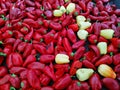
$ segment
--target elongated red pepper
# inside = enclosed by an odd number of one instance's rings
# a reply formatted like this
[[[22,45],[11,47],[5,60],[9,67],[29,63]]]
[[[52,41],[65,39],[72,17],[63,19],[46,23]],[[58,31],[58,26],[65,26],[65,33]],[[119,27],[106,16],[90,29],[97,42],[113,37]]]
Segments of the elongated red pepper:
[[[68,28],[74,30],[72,31],[76,32],[80,29],[79,28],[77,24],[72,24],[68,26]]]
[[[64,37],[68,36],[67,35],[67,31],[66,28],[63,28],[60,35]]]
[[[72,43],[75,43],[77,39],[77,38],[75,34],[72,29],[68,29],[67,32],[67,36]]]
[[[40,84],[44,86],[47,86],[50,82],[51,78],[45,74],[42,74],[39,79],[40,80]]]
[[[93,25],[94,30],[94,34],[98,36],[100,33],[101,28],[101,24],[99,23],[94,23],[94,27]]]
[[[27,79],[29,83],[32,87],[36,89],[40,89],[41,88],[39,79],[38,78],[34,70],[28,70]],[[33,79],[33,77],[34,77],[34,78]]]
[[[72,50],[72,48],[71,48],[69,40],[65,37],[64,39],[63,37],[63,45],[65,49],[67,52],[71,52]]]
[[[26,58],[29,54],[30,56],[30,52],[31,52],[33,48],[32,44],[28,43],[27,43],[26,47],[23,53],[23,58]]]
[[[91,63],[92,61],[95,57],[95,52],[90,50],[91,51],[86,52],[84,55],[85,59],[89,60]]]
[[[24,36],[22,33],[16,30],[15,31],[14,29],[13,34],[15,37],[15,38],[20,39],[22,39]]]
[[[112,59],[109,55],[105,55],[101,57],[95,64],[95,66],[99,66],[101,64],[108,64],[108,65],[112,63]]]
[[[47,75],[54,81],[56,80],[54,72],[50,66],[45,66],[44,70],[42,71]]]
[[[15,38],[8,38],[4,40],[4,43],[7,44],[14,44],[15,40]]]
[[[19,74],[23,71],[27,70],[26,69],[22,67],[13,67],[10,69],[10,73]]]
[[[65,75],[56,81],[53,85],[54,88],[57,89],[65,89],[67,86],[68,88],[68,86],[71,82],[72,80],[69,74],[65,74]]]
[[[31,63],[36,61],[36,59],[34,55],[29,55],[26,59],[23,64],[23,68],[24,67]]]
[[[70,24],[70,19],[71,21],[72,16],[68,15],[69,16],[65,16],[67,17],[63,20],[62,25],[64,27]]]
[[[26,46],[27,46],[27,43],[26,42],[22,42],[18,45],[17,49],[19,52],[23,52],[24,51]]]
[[[83,11],[86,11],[87,8],[84,1],[79,1],[79,4]]]
[[[93,15],[97,16],[99,14],[99,10],[98,7],[94,7],[93,10]]]
[[[7,56],[6,63],[8,68],[9,68],[13,67],[12,56],[12,54],[10,54]]]
[[[9,30],[5,31],[2,35],[2,38],[6,39],[7,38],[11,38],[13,34],[13,32]]]
[[[55,58],[54,55],[41,55],[40,58],[40,62],[43,63],[48,63],[53,62]]]
[[[98,58],[100,56],[100,52],[99,48],[95,45],[90,45],[90,47],[95,53]]]
[[[119,64],[115,66],[114,70],[116,73],[120,73],[120,64]]]
[[[26,35],[27,33],[28,35],[29,29],[28,28],[24,26],[24,27],[20,29],[21,33]]]
[[[104,7],[103,2],[102,1],[98,1],[96,5],[100,11],[103,11]]]
[[[73,62],[70,69],[70,75],[75,75],[76,74],[76,70],[82,67],[82,62],[81,62],[78,60],[74,61]]]
[[[115,54],[113,57],[113,64],[116,65],[120,64],[120,54]]]
[[[56,80],[57,80],[63,76],[65,72],[66,71],[62,68],[60,69],[58,69],[55,73]]]
[[[42,35],[37,32],[36,31],[33,35],[33,39],[39,41],[41,41],[43,37],[42,36]]]
[[[1,66],[0,69],[0,77],[1,77],[5,76],[8,72],[7,73],[7,68],[3,66]]]
[[[108,40],[101,36],[98,38],[98,42],[104,42],[108,43]]]
[[[14,66],[19,66],[23,65],[23,61],[22,56],[18,53],[12,53],[12,62]]]
[[[22,80],[20,85],[21,85],[22,90],[25,90],[29,88],[30,86],[27,80]]]
[[[110,53],[111,56],[116,53],[117,53],[118,49],[113,46],[113,44],[109,44],[107,48],[107,52]]]
[[[19,43],[20,45],[20,42],[23,42],[19,39],[16,39],[16,40],[13,46],[13,51],[15,51]]]
[[[42,54],[46,54],[46,48],[44,46],[37,44],[33,44],[33,46],[35,49],[36,50],[40,53]]]
[[[105,87],[110,90],[119,90],[120,88],[119,83],[115,80],[111,78],[103,78],[103,80],[102,81]]]
[[[74,60],[79,60],[81,58],[85,51],[85,47],[81,46],[81,48],[80,46],[76,52],[75,52],[74,56]]]
[[[5,83],[7,84],[0,85],[0,90],[10,90],[10,84],[9,83]]]
[[[85,40],[81,40],[77,42],[72,45],[72,49],[78,49],[79,47],[84,45],[85,44]]]
[[[89,90],[90,88],[90,87],[87,82],[80,82],[77,80],[73,80],[69,86],[68,86],[67,90]]]
[[[13,49],[11,45],[6,45],[6,46],[3,51],[6,55],[10,55],[8,54],[12,53],[12,49]]]
[[[92,89],[93,90],[101,90],[102,88],[102,84],[100,80],[100,76],[98,74],[94,74],[90,77],[89,82]]]
[[[50,43],[46,46],[47,50],[48,55],[49,54],[53,54],[54,52],[54,43],[52,42]]]
[[[20,29],[22,27],[22,23],[17,21],[14,21],[13,28],[13,29],[17,29],[15,28]],[[12,22],[12,21],[11,20],[11,22]],[[16,22],[16,23],[15,24],[15,22]]]
[[[53,29],[58,31],[62,29],[62,27],[60,23],[52,22],[50,22],[49,27]]]
[[[33,35],[34,30],[33,29],[32,27],[31,30],[27,35],[25,35],[24,39],[26,42],[30,41]]]
[[[26,67],[30,69],[37,69],[41,71],[43,71],[43,70],[45,66],[45,64],[38,62],[34,62],[30,64]]]
[[[16,88],[20,88],[20,81],[19,77],[14,74],[12,74],[9,80],[12,86]]]
[[[0,85],[4,85],[4,84],[9,82],[10,76],[9,74],[6,74],[4,77],[0,78]]]
[[[86,68],[91,68],[95,70],[96,70],[95,66],[89,61],[87,60],[83,60],[82,62],[83,66],[88,67]]]

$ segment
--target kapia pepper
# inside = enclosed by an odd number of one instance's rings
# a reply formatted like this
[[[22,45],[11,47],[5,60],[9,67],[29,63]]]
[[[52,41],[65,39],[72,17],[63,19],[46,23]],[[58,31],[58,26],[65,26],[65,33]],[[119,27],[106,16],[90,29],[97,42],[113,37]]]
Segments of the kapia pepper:
[[[100,76],[98,74],[94,74],[90,77],[89,82],[92,89],[93,90],[101,90],[102,88],[102,84],[100,80]]]
[[[32,87],[36,89],[40,89],[41,88],[39,79],[36,74],[34,70],[28,70],[27,79],[29,83]],[[34,77],[34,78],[33,79],[33,77]]]
[[[68,86],[71,82],[72,80],[69,74],[65,74],[65,75],[56,81],[53,85],[54,89],[61,89],[62,90],[66,88],[67,86],[68,88]]]

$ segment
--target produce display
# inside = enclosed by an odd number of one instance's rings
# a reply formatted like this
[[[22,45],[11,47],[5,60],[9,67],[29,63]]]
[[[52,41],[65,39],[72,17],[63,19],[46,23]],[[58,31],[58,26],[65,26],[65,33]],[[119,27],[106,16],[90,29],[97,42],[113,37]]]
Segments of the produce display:
[[[109,4],[110,0],[0,0],[0,90],[120,90],[120,9],[117,8],[115,4]]]

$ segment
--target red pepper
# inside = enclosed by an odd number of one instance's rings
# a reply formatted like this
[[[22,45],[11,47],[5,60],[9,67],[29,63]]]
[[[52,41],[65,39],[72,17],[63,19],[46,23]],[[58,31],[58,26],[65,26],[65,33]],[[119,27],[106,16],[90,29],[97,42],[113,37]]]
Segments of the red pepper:
[[[58,70],[60,69],[64,69],[65,72],[68,72],[70,68],[69,64],[58,64],[54,65],[54,68]]]
[[[23,68],[24,67],[31,63],[36,61],[36,59],[34,55],[29,55],[26,59],[23,64]]]
[[[7,56],[6,63],[8,68],[9,68],[13,67],[12,56],[12,54],[10,54]]]
[[[24,51],[26,46],[27,46],[27,43],[25,42],[21,42],[21,44],[20,42],[17,48],[17,49],[19,52],[23,52]]]
[[[0,18],[0,26],[2,26],[6,23],[5,22],[4,18]]]
[[[95,57],[95,52],[90,50],[91,51],[89,51],[84,54],[84,58],[90,61],[91,63],[92,61]]]
[[[54,81],[56,80],[54,72],[50,66],[45,66],[45,69],[44,67],[43,72],[47,75]]]
[[[100,76],[98,74],[94,74],[90,77],[89,82],[92,89],[93,90],[101,90],[102,88],[102,84],[100,80]]]
[[[120,90],[120,88],[119,83],[115,80],[111,78],[103,78],[102,82],[107,89],[112,90]]]
[[[101,64],[106,64],[110,65],[112,63],[112,59],[109,55],[105,55],[101,57],[95,64],[95,66],[99,66]]]
[[[33,7],[35,6],[35,3],[29,0],[25,0],[25,4],[26,4]]]
[[[68,27],[68,28],[74,30],[72,31],[77,32],[79,29],[78,24],[70,24]]]
[[[0,90],[10,90],[10,84],[9,83],[5,83],[7,84],[0,85]]]
[[[23,65],[23,61],[22,56],[18,53],[12,53],[12,62],[14,66],[19,66]]]
[[[41,88],[39,79],[38,78],[34,70],[28,70],[27,79],[29,83],[32,87],[36,89],[40,89]],[[33,77],[34,77],[34,78],[33,79]]]
[[[24,36],[22,33],[16,30],[15,31],[14,29],[13,34],[15,37],[15,38],[20,39],[22,39]]]
[[[119,64],[115,66],[114,70],[116,73],[120,73],[120,64]]]
[[[26,80],[22,80],[20,85],[21,85],[22,90],[25,90],[29,88],[30,87],[28,81]]]
[[[60,36],[66,37],[67,36],[67,32],[66,28],[63,28],[60,34]]]
[[[93,10],[94,4],[93,2],[88,2],[87,5],[87,9],[91,10],[89,11]]]
[[[16,21],[14,21],[13,28],[14,29],[20,29],[22,26],[22,22]],[[19,20],[19,19],[18,18],[18,20]],[[11,20],[11,22],[12,22],[12,21]]]
[[[6,74],[4,77],[0,78],[0,85],[4,85],[4,84],[9,82],[10,76],[9,74]]]
[[[104,7],[103,2],[99,0],[96,5],[100,11],[103,11]]]
[[[104,42],[108,43],[108,40],[101,36],[98,38],[98,42]]]
[[[3,66],[1,66],[0,69],[0,77],[1,77],[5,76],[8,72],[7,73],[7,68]]]
[[[116,53],[117,53],[118,49],[113,46],[113,44],[109,44],[107,48],[107,52],[110,53],[111,56]]]
[[[88,67],[86,68],[91,68],[95,70],[96,70],[95,66],[94,66],[92,62],[91,64],[91,62],[87,60],[83,60],[82,62],[83,66]]]
[[[54,89],[61,89],[62,90],[68,87],[72,80],[69,74],[65,74],[65,75],[56,81],[53,85]]]
[[[47,86],[50,82],[51,78],[45,74],[42,74],[39,79],[40,80],[40,84],[44,86]]]
[[[55,90],[51,87],[47,86],[46,87],[42,87],[41,90]]]
[[[4,40],[4,43],[7,44],[14,44],[15,40],[15,38],[8,38]]]
[[[119,29],[115,26],[117,25],[112,24],[111,28],[114,30],[114,35],[115,37],[119,37],[120,33]],[[115,19],[115,21],[116,21],[116,20]],[[114,21],[114,23],[115,23],[115,22]]]
[[[85,11],[86,11],[87,8],[84,1],[79,1],[78,3],[84,12]]]
[[[42,35],[37,32],[34,32],[33,37],[34,40],[41,41],[43,37],[42,36]]]
[[[93,15],[98,16],[99,12],[99,11],[98,7],[94,7],[93,10]]]
[[[111,41],[114,47],[116,48],[120,48],[120,39],[116,38],[112,38]]]
[[[74,61],[73,62],[70,69],[70,75],[75,75],[76,74],[76,70],[82,67],[82,63],[78,60]]]
[[[72,46],[71,48],[69,40],[65,37],[64,39],[63,37],[63,45],[64,47],[67,52],[71,52],[72,50]]]
[[[38,62],[32,62],[34,63],[30,63],[27,67],[27,68],[32,69],[36,69],[42,71],[43,71],[43,70],[45,66],[45,64]]]
[[[19,74],[23,71],[27,70],[26,69],[22,67],[13,67],[10,69],[10,73]]]
[[[72,29],[68,29],[67,32],[67,36],[69,40],[73,43],[75,43],[77,40],[77,38],[75,34]]]
[[[46,48],[43,46],[39,44],[33,44],[34,49],[36,50],[41,54],[46,54]]]
[[[46,10],[51,10],[52,8],[51,4],[49,2],[45,1],[43,3],[42,1],[43,8]]]
[[[113,64],[116,65],[120,64],[120,54],[118,53],[119,54],[115,54],[113,57]]]
[[[27,74],[28,70],[27,69],[23,71],[20,73],[20,79],[24,80],[28,78],[27,77],[28,72]]]
[[[21,33],[26,35],[26,33],[27,35],[29,31],[27,27],[23,26],[25,27],[23,27],[20,29]]]
[[[27,17],[34,20],[37,18],[32,14],[28,12],[26,12]]]
[[[81,46],[81,48],[80,46],[76,52],[75,52],[74,56],[74,60],[79,60],[81,58],[85,51],[85,47]]]
[[[6,55],[10,55],[8,54],[12,53],[12,49],[13,49],[11,45],[6,45],[3,51]]]
[[[72,18],[72,16],[68,15],[69,16],[65,16],[67,17],[63,20],[62,25],[64,27],[70,24],[71,22],[70,21]]]
[[[31,52],[33,48],[32,44],[28,43],[27,42],[26,48],[24,50],[23,54],[23,58],[26,58],[29,54],[30,56],[30,52]]]
[[[109,14],[105,11],[101,11],[100,14],[102,16],[109,16]]]
[[[73,43],[72,48],[73,49],[78,49],[79,47],[84,45],[85,44],[85,40],[81,40],[75,43]]]
[[[59,0],[57,0],[52,4],[52,8],[57,9],[60,5]]]
[[[13,51],[15,51],[17,47],[22,41],[20,39],[16,39],[16,40],[13,46]]]
[[[55,73],[56,80],[57,80],[63,76],[65,72],[66,71],[62,68],[60,69],[58,69]]]
[[[7,38],[11,38],[13,36],[13,32],[9,30],[7,30],[2,34],[2,38],[6,39]]]
[[[54,52],[54,43],[52,42],[50,43],[46,46],[47,50],[48,55],[49,54],[53,54]]]
[[[94,31],[94,34],[98,36],[99,34],[100,36],[101,24],[96,22],[96,24],[95,22],[93,27]]]
[[[94,51],[97,57],[101,56],[100,55],[100,51],[99,48],[95,45],[90,45],[89,47]]]
[[[52,22],[50,22],[49,27],[53,29],[58,31],[62,29],[62,27],[60,23]]]
[[[113,12],[117,15],[120,15],[120,9],[117,9]]]
[[[41,55],[40,58],[40,62],[43,63],[48,63],[53,62],[55,58],[54,55]]]
[[[69,86],[68,86],[67,90],[90,90],[90,87],[87,82],[80,82],[76,80],[73,80]]]
[[[43,25],[48,28],[49,27],[50,21],[48,20],[43,20]]]
[[[4,59],[4,57],[2,56],[0,56],[0,65],[3,63]]]
[[[33,35],[34,30],[33,29],[32,27],[31,30],[27,35],[26,34],[24,38],[25,42],[26,42],[30,41]]]
[[[109,14],[113,14],[113,10],[110,4],[109,3],[105,6],[104,10],[108,12]]]
[[[44,13],[47,19],[48,18],[49,19],[53,17],[52,12],[51,10],[46,10]]]
[[[88,38],[88,39],[91,44],[96,44],[98,40],[98,39],[97,35],[93,34],[91,34]]]

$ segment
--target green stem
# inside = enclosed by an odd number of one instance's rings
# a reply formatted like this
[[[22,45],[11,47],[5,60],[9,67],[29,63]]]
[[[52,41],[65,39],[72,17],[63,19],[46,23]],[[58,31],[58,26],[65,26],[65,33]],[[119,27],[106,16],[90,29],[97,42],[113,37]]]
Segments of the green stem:
[[[2,52],[0,52],[0,56],[6,56],[6,54]]]
[[[10,90],[17,90],[13,87],[10,87]]]

